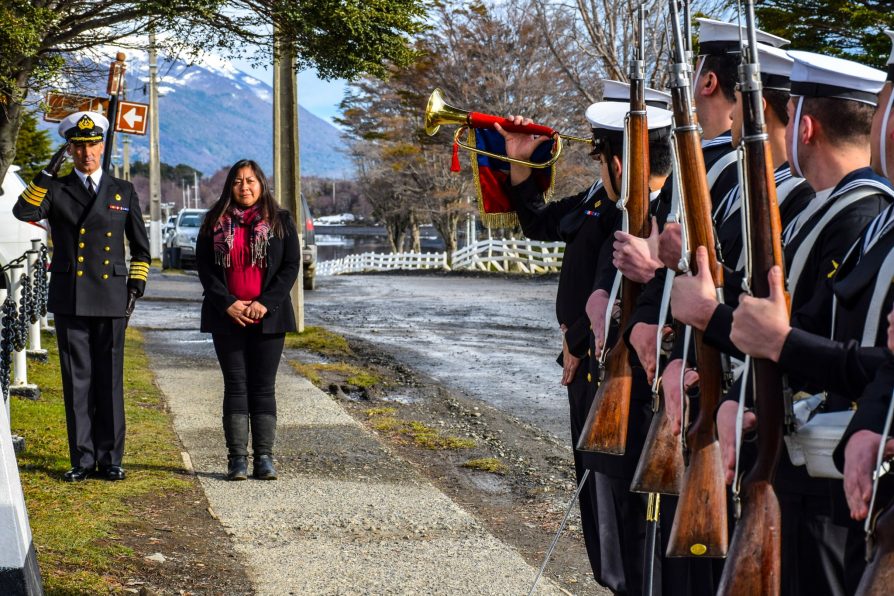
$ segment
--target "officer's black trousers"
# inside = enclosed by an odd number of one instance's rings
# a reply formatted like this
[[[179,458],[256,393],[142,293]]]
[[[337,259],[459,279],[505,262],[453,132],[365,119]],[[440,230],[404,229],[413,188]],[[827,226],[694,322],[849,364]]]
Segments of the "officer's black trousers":
[[[125,428],[123,389],[123,361],[126,321],[125,317],[84,317],[55,314],[54,319],[59,350],[71,465],[92,468],[97,464],[101,466],[121,465],[124,450]]]
[[[284,346],[285,333],[269,334],[261,333],[260,325],[234,329],[232,333],[213,333],[212,338],[223,375],[225,388],[224,393],[223,412],[224,416],[233,414],[270,415],[276,416],[275,379]]]

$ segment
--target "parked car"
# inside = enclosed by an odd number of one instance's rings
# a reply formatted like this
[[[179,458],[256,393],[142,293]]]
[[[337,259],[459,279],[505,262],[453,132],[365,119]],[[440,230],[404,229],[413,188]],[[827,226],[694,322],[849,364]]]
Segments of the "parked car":
[[[303,215],[304,215],[304,234],[302,250],[303,274],[303,286],[305,290],[315,290],[315,271],[317,259],[317,248],[315,240],[313,219],[305,197],[302,192],[301,198]]]
[[[168,217],[167,221],[163,224],[161,233],[162,235],[162,243],[166,246],[168,245],[173,234],[174,230],[176,226],[177,214]]]
[[[195,268],[195,253],[196,239],[207,209],[184,209],[179,212],[173,229],[166,240],[163,262],[163,268],[171,267],[178,268]]]

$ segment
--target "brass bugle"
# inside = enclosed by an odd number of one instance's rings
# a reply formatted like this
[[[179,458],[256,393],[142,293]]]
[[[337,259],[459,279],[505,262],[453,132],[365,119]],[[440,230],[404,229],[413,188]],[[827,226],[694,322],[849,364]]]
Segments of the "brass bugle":
[[[561,155],[563,147],[562,140],[573,141],[592,144],[592,139],[557,133],[554,129],[537,124],[519,125],[505,118],[461,109],[447,104],[440,89],[436,88],[432,93],[428,101],[424,116],[424,130],[430,137],[437,133],[441,125],[452,124],[460,126],[454,134],[454,143],[466,150],[511,163],[533,168],[546,168],[554,165]],[[498,124],[507,132],[519,132],[552,137],[556,144],[553,155],[548,161],[540,163],[512,158],[479,149],[461,141],[459,137],[470,128],[494,129],[494,124]]]

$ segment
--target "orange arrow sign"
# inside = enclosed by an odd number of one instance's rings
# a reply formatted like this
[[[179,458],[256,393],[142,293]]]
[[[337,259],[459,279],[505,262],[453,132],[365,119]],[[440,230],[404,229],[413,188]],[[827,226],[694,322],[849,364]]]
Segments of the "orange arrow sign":
[[[93,97],[75,94],[55,92],[48,92],[46,96],[46,110],[44,114],[44,120],[50,122],[61,122],[67,115],[80,111],[93,111],[105,114],[108,106],[108,99],[100,97]]]
[[[149,104],[125,101],[119,101],[115,130],[118,132],[142,135],[146,134],[149,112]]]

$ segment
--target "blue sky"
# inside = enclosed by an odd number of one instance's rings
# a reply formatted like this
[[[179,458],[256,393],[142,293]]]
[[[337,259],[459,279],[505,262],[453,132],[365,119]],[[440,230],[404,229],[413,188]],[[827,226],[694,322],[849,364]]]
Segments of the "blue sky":
[[[344,94],[347,84],[346,80],[340,79],[329,81],[324,81],[318,78],[316,72],[312,70],[306,70],[299,73],[299,104],[315,115],[334,124],[333,118],[339,115],[338,106]],[[233,65],[272,86],[272,68],[255,68],[248,59],[233,60]]]

